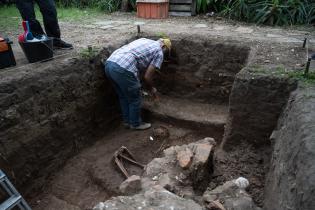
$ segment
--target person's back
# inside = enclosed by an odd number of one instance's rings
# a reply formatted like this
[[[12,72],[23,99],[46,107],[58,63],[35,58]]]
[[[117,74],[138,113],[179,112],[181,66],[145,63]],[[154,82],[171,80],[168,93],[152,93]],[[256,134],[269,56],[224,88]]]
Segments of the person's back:
[[[111,61],[116,63],[123,68],[133,73],[137,76],[139,72],[137,71],[142,71],[147,69],[149,65],[152,65],[159,69],[163,60],[163,52],[161,48],[161,44],[160,41],[156,41],[144,38],[141,38],[130,43],[118,49],[109,57],[107,61]]]

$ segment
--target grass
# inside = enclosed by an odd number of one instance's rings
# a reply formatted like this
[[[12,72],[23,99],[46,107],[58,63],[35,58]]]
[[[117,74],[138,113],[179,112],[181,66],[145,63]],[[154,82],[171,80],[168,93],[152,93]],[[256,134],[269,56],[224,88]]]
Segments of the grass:
[[[83,21],[87,21],[94,18],[98,17],[104,14],[104,13],[97,9],[87,8],[88,9],[69,8],[64,8],[60,7],[56,10],[58,10],[58,19],[61,21],[80,21],[80,23],[83,19]]]
[[[104,13],[99,10],[95,9],[88,9],[68,8],[59,7],[57,8],[58,16],[58,21],[77,22],[88,21],[99,16],[100,16]],[[5,34],[10,34],[7,32],[14,31],[18,31],[22,30],[21,25],[21,23],[22,19],[18,10],[14,5],[10,5],[12,6],[4,6],[0,7],[0,25],[1,31],[3,30]],[[35,10],[36,16],[38,20],[42,23],[42,16],[38,7],[36,5]]]
[[[13,6],[3,6],[5,7],[0,7],[0,27],[2,32],[2,29],[4,33],[5,33],[14,29],[15,30],[22,26],[20,26],[21,18],[19,13],[17,9]]]
[[[292,78],[296,79],[301,82],[305,85],[307,86],[311,86],[315,85],[315,72],[309,72],[309,74],[306,78],[304,75],[304,72],[293,72],[293,71],[288,73],[289,77]]]
[[[299,71],[286,69],[283,65],[280,65],[270,68],[258,65],[253,65],[248,68],[249,73],[250,72],[256,74],[270,75],[275,76],[279,76],[283,77],[283,76],[291,78],[296,80],[300,82],[300,84],[307,86],[314,86],[315,84],[315,73],[314,71],[310,71],[308,76],[306,78],[304,75],[304,69]]]

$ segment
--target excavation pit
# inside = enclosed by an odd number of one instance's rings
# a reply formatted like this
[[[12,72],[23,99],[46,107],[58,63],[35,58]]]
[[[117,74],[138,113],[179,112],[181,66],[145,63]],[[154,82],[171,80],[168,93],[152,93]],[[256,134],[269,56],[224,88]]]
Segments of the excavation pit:
[[[248,191],[258,205],[262,207],[264,198],[263,191],[272,149],[269,140],[269,136],[275,127],[279,116],[288,99],[290,92],[296,87],[286,79],[261,75],[256,77],[256,71],[246,68],[251,49],[236,42],[221,42],[202,39],[197,41],[188,38],[173,40],[173,51],[155,79],[161,98],[160,103],[156,104],[149,98],[144,99],[145,118],[153,122],[153,128],[165,127],[170,133],[163,138],[156,138],[152,130],[137,132],[123,128],[120,124],[120,115],[118,102],[112,87],[106,78],[100,60],[106,58],[123,43],[118,43],[105,49],[94,59],[63,58],[47,64],[37,64],[37,72],[31,71],[35,66],[28,66],[22,74],[18,70],[13,70],[0,79],[1,91],[1,131],[1,166],[30,202],[34,209],[90,209],[99,202],[121,194],[118,188],[124,177],[113,163],[112,158],[115,151],[122,146],[126,146],[135,156],[140,163],[147,164],[154,158],[159,157],[164,149],[174,145],[188,144],[209,136],[215,138],[217,145],[213,162],[213,173],[207,182],[209,188],[214,188],[223,183],[239,176],[247,177],[251,184]],[[142,171],[137,168],[127,165],[128,171],[132,174],[141,175]],[[225,151],[221,149],[221,142],[232,145],[234,149]],[[265,120],[261,127],[256,123],[248,127],[247,123],[252,124],[252,119]],[[257,104],[262,104],[260,113],[251,111],[257,108]],[[264,112],[271,107],[274,112],[266,116]],[[251,142],[252,134],[256,132],[261,134]],[[249,101],[244,94],[255,95]],[[255,113],[248,119],[249,113]],[[263,105],[266,99],[268,106]]]
[[[157,88],[160,93],[160,102],[156,103],[149,99],[145,101],[144,108],[157,117],[175,121],[183,125],[187,124],[188,126],[205,127],[209,130],[212,130],[212,136],[221,141],[223,131],[228,117],[228,102],[235,76],[246,64],[250,52],[250,48],[242,46],[236,43],[219,43],[207,40],[193,41],[189,39],[181,39],[172,41],[173,50],[156,77]]]

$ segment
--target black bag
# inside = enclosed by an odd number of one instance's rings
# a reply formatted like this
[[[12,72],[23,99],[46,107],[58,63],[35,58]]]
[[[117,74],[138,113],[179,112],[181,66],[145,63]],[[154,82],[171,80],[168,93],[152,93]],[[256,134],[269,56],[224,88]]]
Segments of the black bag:
[[[0,38],[0,69],[7,68],[5,67],[15,66],[16,64],[16,63],[13,52],[11,47],[12,41],[8,40],[10,39],[5,39],[1,37]]]

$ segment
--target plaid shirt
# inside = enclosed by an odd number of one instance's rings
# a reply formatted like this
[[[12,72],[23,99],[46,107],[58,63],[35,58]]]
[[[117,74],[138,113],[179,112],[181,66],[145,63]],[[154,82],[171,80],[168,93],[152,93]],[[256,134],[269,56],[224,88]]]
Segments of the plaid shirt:
[[[114,51],[112,55],[106,61],[111,61],[116,63],[120,66],[128,71],[132,72],[138,78],[139,71],[143,71],[147,69],[151,65],[152,65],[160,70],[163,60],[163,53],[160,41],[156,41],[144,38],[141,38],[130,43]]]

